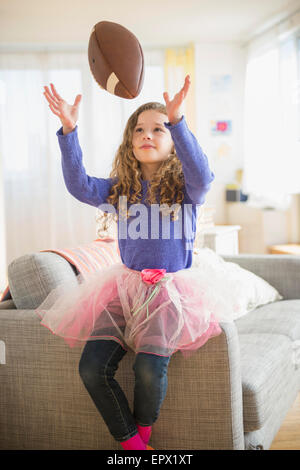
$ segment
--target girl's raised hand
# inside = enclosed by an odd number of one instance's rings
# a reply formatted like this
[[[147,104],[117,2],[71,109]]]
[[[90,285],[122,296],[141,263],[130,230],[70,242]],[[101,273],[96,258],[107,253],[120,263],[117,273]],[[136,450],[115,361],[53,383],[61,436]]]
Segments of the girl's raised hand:
[[[52,112],[59,117],[63,126],[65,131],[72,131],[75,127],[78,119],[79,109],[79,105],[81,101],[82,95],[77,95],[73,105],[68,104],[57,92],[53,84],[50,83],[51,90],[46,86],[44,86],[44,94],[49,104],[49,106]]]
[[[181,105],[187,94],[191,83],[191,80],[189,75],[188,74],[185,78],[185,82],[183,86],[179,92],[174,96],[173,100],[170,100],[167,92],[164,92],[163,95],[166,105],[169,121],[172,124],[176,124],[181,119],[182,115],[182,113],[180,109]]]

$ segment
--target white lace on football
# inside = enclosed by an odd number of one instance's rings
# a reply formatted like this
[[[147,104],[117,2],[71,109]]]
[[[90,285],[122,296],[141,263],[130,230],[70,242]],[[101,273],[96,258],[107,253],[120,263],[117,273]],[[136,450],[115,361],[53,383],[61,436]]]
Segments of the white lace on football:
[[[119,81],[118,77],[116,76],[114,72],[112,72],[108,78],[106,85],[106,90],[111,93],[113,94],[115,93],[115,89]]]

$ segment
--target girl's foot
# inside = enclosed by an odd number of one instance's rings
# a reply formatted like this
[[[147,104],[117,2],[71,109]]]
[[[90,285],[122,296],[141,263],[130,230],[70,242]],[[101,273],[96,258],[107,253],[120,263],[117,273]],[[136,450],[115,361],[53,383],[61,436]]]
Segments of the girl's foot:
[[[152,431],[152,426],[142,426],[138,424],[137,423],[137,428],[140,435],[142,439],[145,443],[147,445],[150,439]]]

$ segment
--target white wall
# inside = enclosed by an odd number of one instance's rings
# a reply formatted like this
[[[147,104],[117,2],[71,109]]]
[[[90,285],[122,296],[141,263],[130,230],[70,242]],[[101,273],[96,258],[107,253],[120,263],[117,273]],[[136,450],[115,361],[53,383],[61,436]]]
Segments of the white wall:
[[[6,266],[7,262],[6,255],[6,234],[5,215],[4,192],[4,187],[3,180],[4,182],[3,167],[3,160],[0,148],[0,292],[4,290],[7,284],[6,271]],[[3,113],[4,113],[5,91],[4,85],[0,82],[0,123],[4,118]],[[3,129],[0,124],[0,139],[3,139]]]
[[[0,151],[0,292],[4,290],[7,284],[6,271],[6,232],[5,219],[4,192],[3,183],[4,179],[3,176],[2,157]],[[1,102],[0,104],[0,113],[1,111]],[[1,136],[1,128],[0,130],[0,138]]]
[[[242,150],[243,134],[244,84],[246,51],[239,43],[196,43],[195,48],[196,76],[197,83],[196,94],[197,124],[197,137],[204,151],[207,155],[211,168],[215,172],[216,178],[206,198],[206,204],[216,206],[214,220],[215,224],[226,224],[225,199],[225,185],[234,181],[236,169],[243,167],[243,155]],[[231,75],[232,79],[231,90],[217,95],[212,93],[210,85],[212,76]],[[228,136],[212,136],[210,130],[210,121],[215,119],[223,120],[232,120],[232,134]]]

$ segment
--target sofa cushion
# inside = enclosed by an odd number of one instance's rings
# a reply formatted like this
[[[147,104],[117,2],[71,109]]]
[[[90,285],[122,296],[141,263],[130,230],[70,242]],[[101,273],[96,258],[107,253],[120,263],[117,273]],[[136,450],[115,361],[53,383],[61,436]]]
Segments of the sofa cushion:
[[[240,334],[239,338],[240,342],[241,366],[243,398],[244,432],[250,432],[261,428],[271,415],[274,408],[278,407],[278,403],[282,403],[285,407],[283,397],[286,393],[289,397],[295,387],[295,375],[296,373],[293,358],[293,354],[292,341],[285,335],[261,333],[257,334]]]
[[[52,289],[56,288],[59,284],[65,281],[69,281],[77,285],[76,273],[71,264],[62,257],[54,253],[44,252],[39,253],[27,254],[18,258],[10,263],[8,267],[8,279],[11,295],[14,303],[18,309],[33,309],[39,306]]]
[[[257,308],[235,322],[239,334],[248,333],[262,333],[286,335],[293,341],[300,340],[300,299],[293,300],[283,300],[262,306]]]
[[[234,319],[242,317],[259,306],[263,305],[283,299],[283,296],[271,285],[262,278],[251,272],[232,262],[226,262],[219,254],[208,248],[196,249],[193,251],[193,262],[192,266],[196,268],[211,280],[215,285],[217,289],[222,287],[226,292],[230,292],[231,298],[234,299]]]

